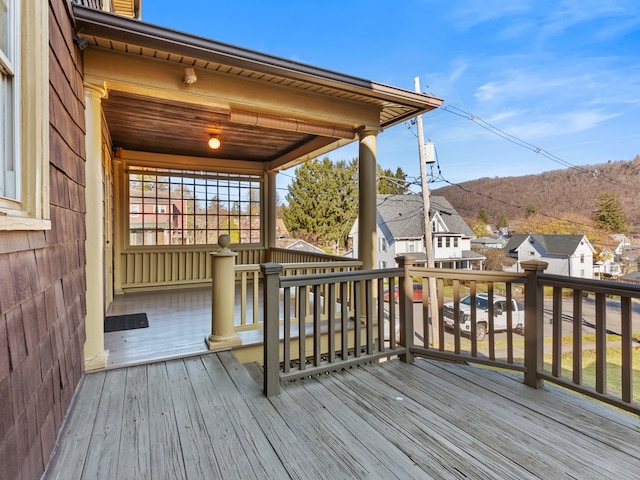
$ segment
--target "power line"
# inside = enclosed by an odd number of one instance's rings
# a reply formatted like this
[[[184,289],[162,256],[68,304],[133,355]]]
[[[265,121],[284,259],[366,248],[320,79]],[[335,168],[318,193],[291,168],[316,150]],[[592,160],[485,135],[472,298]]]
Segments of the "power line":
[[[574,170],[591,175],[597,176],[610,183],[627,188],[635,188],[635,187],[618,181],[603,174],[596,169],[592,170],[579,166],[574,165],[540,147],[530,143],[506,132],[486,121],[474,114],[465,111],[453,105],[440,106],[439,110],[461,117],[473,122],[480,127],[516,145],[529,150],[554,162]]]

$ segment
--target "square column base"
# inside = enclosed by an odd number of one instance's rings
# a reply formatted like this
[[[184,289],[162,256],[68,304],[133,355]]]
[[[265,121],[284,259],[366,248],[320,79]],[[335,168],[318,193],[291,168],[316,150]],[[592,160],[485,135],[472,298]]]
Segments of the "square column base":
[[[238,346],[242,345],[242,340],[239,336],[229,337],[219,337],[212,335],[204,338],[209,350],[215,350],[230,349],[231,347]]]

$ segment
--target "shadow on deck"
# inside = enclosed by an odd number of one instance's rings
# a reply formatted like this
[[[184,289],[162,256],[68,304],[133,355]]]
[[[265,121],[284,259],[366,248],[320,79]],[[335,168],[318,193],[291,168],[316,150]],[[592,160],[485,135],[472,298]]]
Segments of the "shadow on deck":
[[[259,367],[253,364],[243,367],[229,351],[87,374],[84,375],[59,439],[55,454],[43,478],[146,478],[150,479],[255,478],[343,479],[436,478],[591,479],[614,478],[637,478],[640,467],[640,424],[637,418],[550,385],[538,390],[523,385],[519,376],[472,366],[422,360],[409,365],[394,360],[284,384],[280,395],[268,398],[261,392]]]

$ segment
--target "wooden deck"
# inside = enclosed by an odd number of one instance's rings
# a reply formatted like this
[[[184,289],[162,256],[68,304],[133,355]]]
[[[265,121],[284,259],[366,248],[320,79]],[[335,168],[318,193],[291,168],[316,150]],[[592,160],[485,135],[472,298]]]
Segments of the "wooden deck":
[[[254,365],[243,367],[229,351],[93,373],[84,376],[44,479],[116,478],[121,479],[252,479],[340,479],[441,478],[526,479],[530,478],[637,479],[640,471],[640,419],[549,385],[537,390],[522,385],[520,375],[505,374],[477,367],[422,360],[408,366],[396,360],[286,384],[280,395],[268,399],[261,393],[260,370]]]

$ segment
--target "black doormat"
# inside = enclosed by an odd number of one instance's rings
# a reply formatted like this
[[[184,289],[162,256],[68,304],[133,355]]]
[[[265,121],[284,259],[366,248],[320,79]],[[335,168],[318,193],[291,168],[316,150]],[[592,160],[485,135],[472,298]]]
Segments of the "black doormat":
[[[146,313],[134,313],[136,314],[114,315],[105,317],[104,328],[104,333],[119,331],[142,328],[147,328],[149,325]]]

